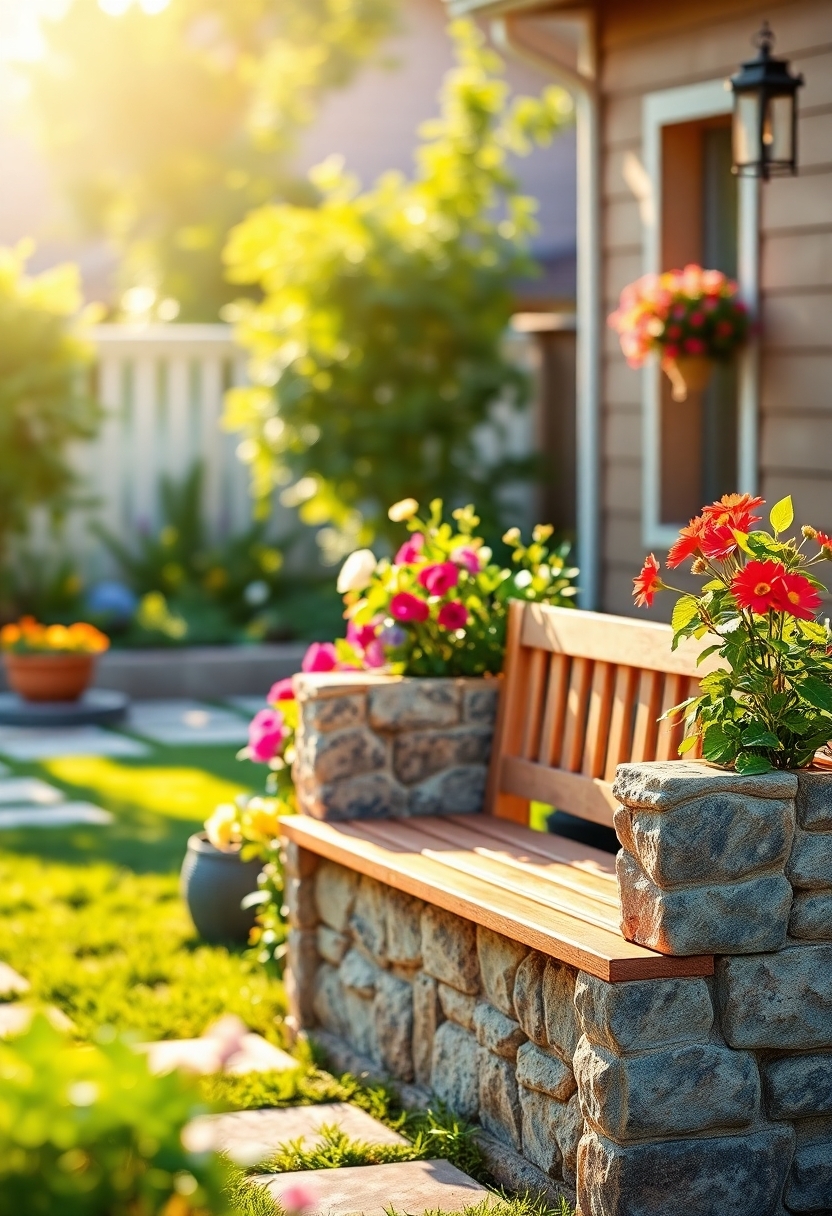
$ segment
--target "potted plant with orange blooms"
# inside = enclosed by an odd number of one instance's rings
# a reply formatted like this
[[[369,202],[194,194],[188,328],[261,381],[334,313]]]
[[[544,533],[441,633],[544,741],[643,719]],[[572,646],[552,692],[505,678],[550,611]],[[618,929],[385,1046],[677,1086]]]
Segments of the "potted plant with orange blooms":
[[[701,657],[717,653],[724,663],[702,678],[699,694],[669,712],[686,715],[688,732],[679,752],[689,750],[700,737],[704,759],[748,775],[777,769],[798,769],[811,765],[816,751],[832,737],[832,637],[828,621],[818,619],[825,587],[815,572],[824,561],[832,560],[832,536],[805,525],[798,540],[788,537],[794,514],[790,496],[775,504],[769,515],[771,531],[758,528],[763,499],[734,493],[710,505],[684,528],[668,553],[667,566],[672,569],[690,560],[693,573],[704,580],[699,594],[688,594],[666,583],[654,554],[649,555],[634,582],[635,605],[649,608],[660,590],[676,590],[679,595],[672,616],[674,650],[683,637],[713,638]]]
[[[693,263],[680,270],[674,270],[658,275],[646,275],[623,289],[618,309],[609,316],[608,323],[619,335],[622,349],[631,368],[639,368],[655,352],[659,353],[661,367],[671,381],[673,400],[684,402],[690,392],[702,391],[709,382],[715,361],[725,361],[748,339],[749,319],[746,307],[738,295],[738,284],[717,270],[705,270]]]
[[[9,684],[24,700],[38,702],[66,702],[78,700],[92,679],[96,657],[110,648],[107,636],[90,624],[78,622],[69,626],[40,624],[33,617],[24,617],[18,622],[5,625],[0,632],[0,647]]]

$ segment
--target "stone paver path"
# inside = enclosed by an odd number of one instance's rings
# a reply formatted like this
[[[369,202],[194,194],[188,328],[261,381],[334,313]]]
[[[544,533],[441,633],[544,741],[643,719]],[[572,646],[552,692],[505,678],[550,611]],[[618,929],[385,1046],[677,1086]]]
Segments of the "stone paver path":
[[[391,1209],[409,1216],[420,1216],[427,1211],[459,1212],[482,1201],[490,1194],[485,1188],[444,1160],[428,1160],[368,1166],[293,1172],[276,1175],[253,1176],[252,1181],[265,1187],[276,1201],[296,1185],[316,1196],[315,1206],[307,1211],[307,1216],[385,1216]]]
[[[252,717],[259,711],[267,707],[265,696],[241,696],[243,695],[225,698],[226,703],[247,717]]]
[[[6,963],[0,961],[0,999],[4,999],[14,995],[21,995],[29,991],[30,986],[27,980]]]
[[[243,1036],[240,1050],[230,1057],[223,1068],[219,1053],[221,1049],[220,1041],[208,1034],[201,1038],[188,1040],[165,1040],[157,1042],[136,1044],[135,1049],[148,1055],[150,1071],[159,1074],[180,1068],[202,1075],[207,1075],[221,1071],[237,1075],[255,1071],[287,1071],[298,1068],[297,1060],[256,1034],[249,1033]]]
[[[64,795],[61,790],[37,778],[27,777],[15,777],[0,781],[0,806],[15,804],[51,805],[64,801]]]
[[[134,702],[129,711],[128,728],[145,737],[163,745],[189,745],[243,744],[247,741],[247,726],[236,713],[195,701],[171,699]]]
[[[97,727],[52,728],[0,727],[0,753],[18,761],[32,761],[70,755],[105,756],[144,756],[150,753],[148,747],[138,740]]]
[[[26,806],[0,807],[0,830],[9,830],[21,827],[51,828],[83,824],[106,826],[113,822],[113,815],[89,802],[68,802],[55,806]]]

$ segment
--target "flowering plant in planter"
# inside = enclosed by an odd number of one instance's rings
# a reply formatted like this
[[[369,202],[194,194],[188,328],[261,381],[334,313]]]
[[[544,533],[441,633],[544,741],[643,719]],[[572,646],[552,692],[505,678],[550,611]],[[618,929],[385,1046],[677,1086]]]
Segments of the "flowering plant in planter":
[[[689,389],[695,391],[706,387],[714,360],[726,360],[748,338],[749,320],[745,305],[738,297],[738,284],[717,270],[705,270],[692,263],[681,271],[675,270],[658,275],[645,275],[623,289],[618,309],[608,317],[608,324],[619,334],[622,349],[630,367],[641,367],[653,351],[659,353],[662,368],[671,380],[674,400],[685,401]]]
[[[16,623],[9,623],[0,630],[0,646],[3,650],[21,654],[99,654],[107,650],[110,644],[108,637],[89,623],[77,622],[69,626],[59,624],[47,625],[40,624],[33,617],[25,616]]]
[[[703,677],[699,694],[669,712],[673,715],[685,714],[689,732],[679,750],[688,751],[700,736],[704,759],[749,774],[811,765],[815,751],[832,737],[832,640],[829,623],[817,619],[825,586],[816,578],[815,567],[832,557],[832,536],[805,525],[799,542],[785,536],[794,521],[791,497],[784,498],[770,510],[771,532],[756,528],[763,499],[733,493],[708,506],[683,529],[668,554],[667,565],[671,569],[692,558],[692,572],[705,580],[699,594],[680,592],[672,616],[674,650],[682,638],[712,636],[713,642],[701,655],[719,654],[725,666]],[[659,562],[650,553],[634,583],[635,603],[650,608],[657,592],[672,588],[662,579]]]

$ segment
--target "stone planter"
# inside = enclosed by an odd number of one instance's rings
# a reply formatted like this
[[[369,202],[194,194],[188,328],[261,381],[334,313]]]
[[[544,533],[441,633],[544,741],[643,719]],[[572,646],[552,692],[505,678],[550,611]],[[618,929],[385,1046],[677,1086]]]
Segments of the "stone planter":
[[[218,850],[208,840],[203,832],[190,836],[180,875],[180,890],[186,902],[194,924],[201,937],[208,942],[246,942],[255,922],[256,908],[242,909],[241,902],[246,896],[258,889],[258,876],[262,868],[262,862],[256,859],[244,862],[240,858],[239,848],[227,851]]]
[[[394,818],[422,815],[473,813],[482,811],[499,685],[498,679],[405,678],[361,673],[295,676],[294,687],[301,711],[293,773],[300,811],[319,819]]]
[[[96,655],[88,653],[19,653],[8,651],[3,654],[3,661],[9,685],[23,700],[35,702],[69,702],[77,700],[86,689],[92,678]]]

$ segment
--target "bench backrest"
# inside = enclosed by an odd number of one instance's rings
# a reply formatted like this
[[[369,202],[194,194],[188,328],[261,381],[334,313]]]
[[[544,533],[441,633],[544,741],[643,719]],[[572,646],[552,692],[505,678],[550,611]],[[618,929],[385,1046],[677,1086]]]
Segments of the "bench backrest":
[[[702,676],[719,664],[714,655],[697,666],[697,657],[706,643],[690,640],[671,652],[671,627],[627,618],[516,601],[510,605],[505,664],[485,808],[487,814],[527,824],[530,801],[539,801],[588,820],[611,826],[615,803],[611,791],[617,765],[621,762],[677,759],[685,724],[659,721],[662,714],[694,693]],[[691,758],[699,754],[696,747],[687,754]]]

